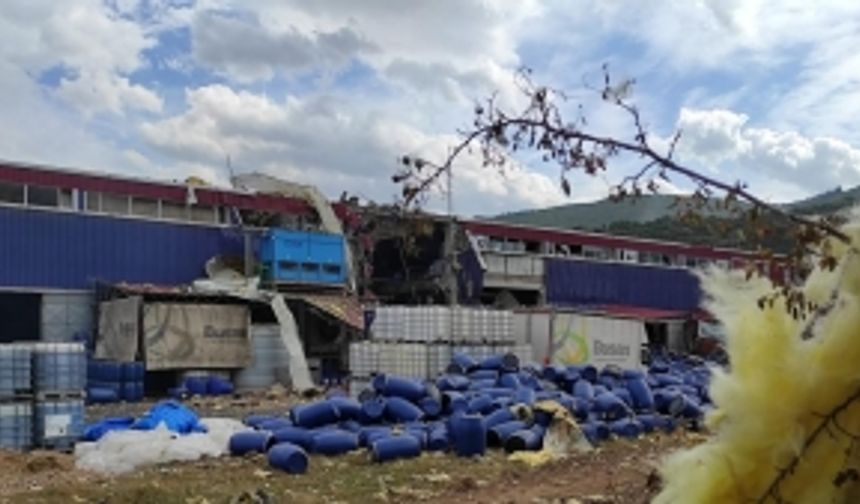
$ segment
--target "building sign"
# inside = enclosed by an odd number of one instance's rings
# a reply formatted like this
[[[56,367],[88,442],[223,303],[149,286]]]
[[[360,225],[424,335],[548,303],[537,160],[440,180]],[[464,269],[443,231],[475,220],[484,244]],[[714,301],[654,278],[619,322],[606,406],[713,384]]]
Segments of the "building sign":
[[[646,338],[644,324],[637,320],[605,317],[568,313],[558,313],[555,317],[553,327],[552,363],[565,365],[590,364],[601,367],[611,364],[627,369],[641,369],[641,347]]]
[[[211,305],[154,303],[143,305],[143,332],[146,366],[148,370],[181,369],[243,368],[251,363],[251,351],[249,335],[249,312],[246,305]]]
[[[126,362],[131,362],[135,360],[138,352],[139,323],[141,300],[139,296],[102,302],[99,307],[99,322],[95,353],[95,358]]]

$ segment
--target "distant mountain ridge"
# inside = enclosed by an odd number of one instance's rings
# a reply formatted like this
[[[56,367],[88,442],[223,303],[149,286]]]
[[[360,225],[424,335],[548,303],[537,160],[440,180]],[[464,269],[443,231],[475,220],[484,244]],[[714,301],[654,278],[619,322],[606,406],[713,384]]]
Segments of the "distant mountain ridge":
[[[725,211],[707,211],[702,215],[712,226],[708,227],[696,226],[680,222],[677,217],[676,195],[644,195],[640,198],[614,202],[607,199],[588,203],[575,203],[542,209],[516,212],[499,215],[490,219],[515,224],[564,229],[575,229],[606,232],[612,234],[676,241],[706,245],[745,248],[753,245],[742,230],[743,225]],[[819,215],[835,213],[860,204],[860,186],[845,191],[840,187],[805,199],[781,205],[785,209],[794,213],[806,215]],[[784,250],[790,243],[785,239],[774,237],[768,245],[777,250]],[[718,233],[712,228],[721,226],[730,228],[731,233]]]

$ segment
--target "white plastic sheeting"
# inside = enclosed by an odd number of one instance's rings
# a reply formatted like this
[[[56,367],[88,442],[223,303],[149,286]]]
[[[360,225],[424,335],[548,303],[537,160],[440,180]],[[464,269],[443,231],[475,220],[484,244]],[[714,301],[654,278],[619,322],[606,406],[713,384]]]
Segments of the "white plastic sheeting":
[[[234,433],[250,429],[238,420],[225,418],[207,418],[200,421],[208,428],[208,433],[194,433],[182,436],[168,430],[163,424],[157,429],[150,431],[127,430],[109,432],[97,442],[78,443],[75,447],[76,468],[104,474],[120,474],[130,472],[140,467],[177,461],[192,461],[207,457],[219,457],[228,453],[229,439]]]

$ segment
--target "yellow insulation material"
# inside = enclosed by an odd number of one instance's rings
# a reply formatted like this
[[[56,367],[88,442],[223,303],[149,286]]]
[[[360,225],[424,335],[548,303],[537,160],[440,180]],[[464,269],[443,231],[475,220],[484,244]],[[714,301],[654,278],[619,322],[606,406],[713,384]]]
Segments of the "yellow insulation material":
[[[807,298],[822,304],[827,303],[834,291],[838,291],[838,301],[832,310],[817,320],[810,340],[800,337],[810,320],[794,320],[781,302],[763,310],[755,303],[759,297],[772,291],[772,286],[762,279],[749,281],[736,274],[712,271],[703,276],[703,285],[709,297],[708,307],[725,326],[732,370],[714,373],[710,393],[717,407],[706,420],[714,433],[708,442],[670,456],[662,466],[665,488],[653,501],[658,504],[717,504],[750,502],[841,503],[860,502],[856,483],[836,484],[850,469],[860,469],[858,456],[852,452],[854,435],[860,436],[860,401],[850,402],[836,418],[836,423],[828,422],[809,445],[795,467],[773,491],[769,490],[778,473],[803,451],[808,439],[822,424],[822,415],[832,411],[860,389],[860,258],[843,244],[834,244],[840,262],[836,272],[815,271],[801,288]],[[860,222],[856,220],[844,229],[855,243],[860,243]]]

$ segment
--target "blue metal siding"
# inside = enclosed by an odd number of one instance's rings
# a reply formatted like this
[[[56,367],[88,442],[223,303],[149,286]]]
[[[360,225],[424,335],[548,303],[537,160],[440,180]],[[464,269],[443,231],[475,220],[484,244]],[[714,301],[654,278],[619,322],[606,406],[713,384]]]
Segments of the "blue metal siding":
[[[628,264],[589,262],[584,261],[557,259],[547,259],[545,274],[547,303],[555,305],[592,305],[613,304],[671,310],[694,310],[699,306],[701,295],[698,279],[686,270],[652,267]]]
[[[243,255],[244,242],[241,232],[233,229],[78,214],[9,208],[0,208],[0,286],[73,289],[89,288],[94,281],[172,284],[188,283],[203,276],[205,262],[214,255]],[[259,240],[255,236],[254,246],[258,248]]]

